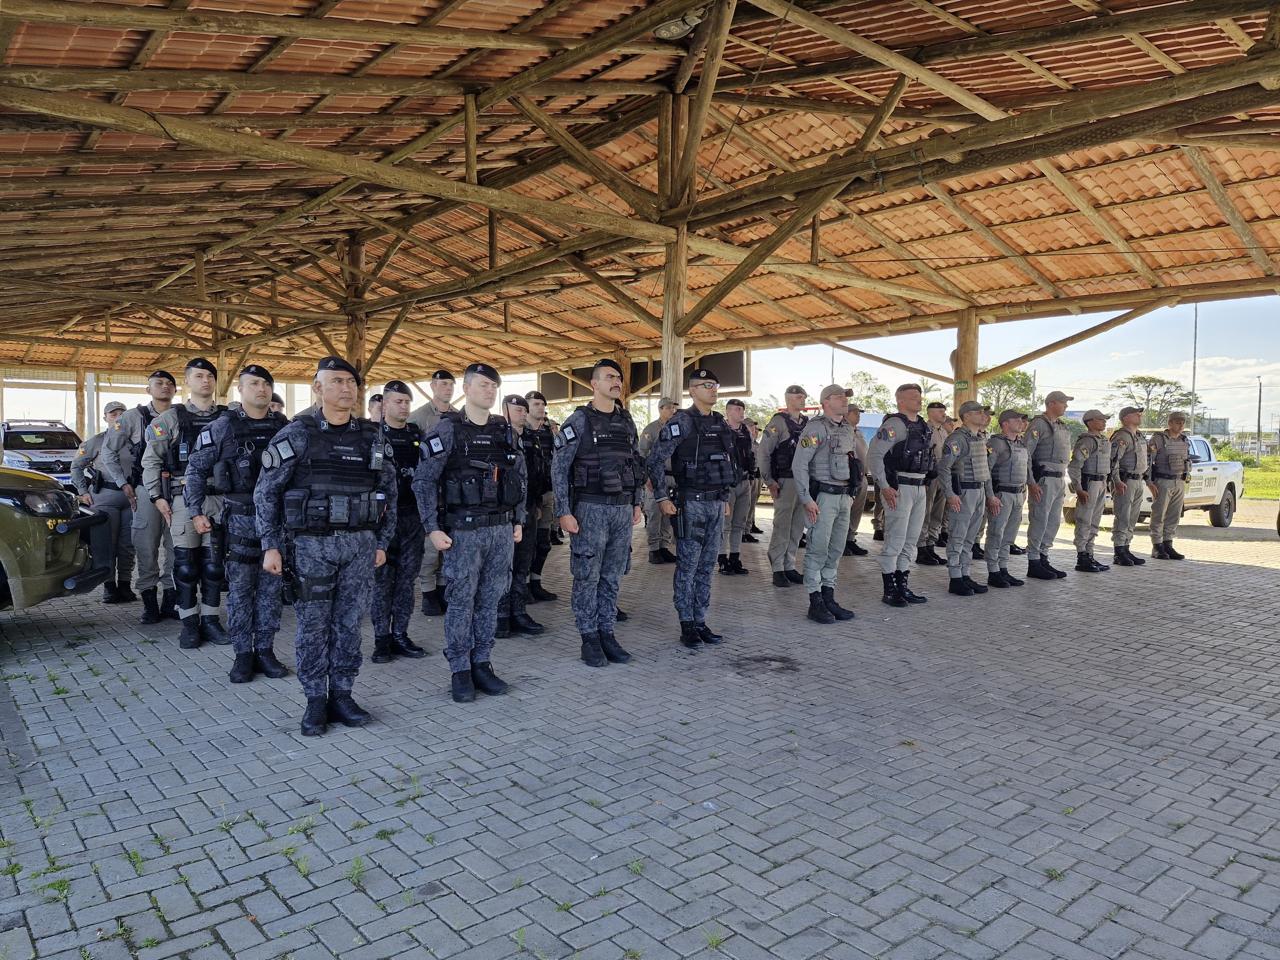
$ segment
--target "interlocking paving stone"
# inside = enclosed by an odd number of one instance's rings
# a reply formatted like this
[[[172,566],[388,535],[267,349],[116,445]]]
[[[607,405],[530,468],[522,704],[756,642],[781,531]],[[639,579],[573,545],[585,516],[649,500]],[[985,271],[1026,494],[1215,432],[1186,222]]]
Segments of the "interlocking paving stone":
[[[542,958],[957,958],[1019,960],[1280,957],[1280,552],[1272,504],[1246,501],[1229,531],[1189,514],[1180,544],[1192,559],[960,599],[945,595],[945,573],[921,569],[912,582],[931,602],[899,612],[881,606],[875,556],[843,560],[838,595],[859,617],[841,626],[817,627],[804,619],[804,592],[771,587],[762,544],[743,547],[750,578],[715,578],[711,621],[730,641],[690,655],[675,643],[669,569],[636,562],[621,597],[632,619],[617,631],[636,661],[595,671],[580,665],[567,602],[532,606],[547,635],[500,641],[494,663],[513,688],[507,697],[453,705],[440,658],[364,667],[355,692],[378,719],[368,727],[305,740],[296,731],[303,702],[296,680],[229,686],[227,649],[178,650],[175,625],[137,626],[138,609],[72,597],[0,619],[0,959],[113,960]],[[412,634],[434,653],[441,647],[441,621],[416,618]],[[551,555],[547,585],[567,597],[566,549]],[[291,662],[293,615],[287,611],[277,650]],[[1057,547],[1069,569],[1068,526]]]

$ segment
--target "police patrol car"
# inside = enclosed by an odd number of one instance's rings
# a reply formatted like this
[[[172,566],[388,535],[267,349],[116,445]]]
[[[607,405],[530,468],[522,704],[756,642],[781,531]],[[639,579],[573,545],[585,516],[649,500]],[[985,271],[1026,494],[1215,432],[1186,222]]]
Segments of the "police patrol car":
[[[74,492],[70,474],[71,465],[81,443],[81,438],[62,421],[30,419],[26,420],[7,420],[0,424],[2,435],[0,446],[3,450],[3,464],[9,467],[37,472],[50,476],[67,490]]]

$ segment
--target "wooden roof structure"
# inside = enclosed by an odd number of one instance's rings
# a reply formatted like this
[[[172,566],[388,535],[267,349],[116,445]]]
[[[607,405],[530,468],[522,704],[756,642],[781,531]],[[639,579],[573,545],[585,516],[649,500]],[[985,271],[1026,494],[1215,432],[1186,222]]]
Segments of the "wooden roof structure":
[[[976,361],[976,325],[1001,320],[1118,309],[1117,323],[1167,303],[1273,294],[1280,286],[1280,4],[1251,0],[219,0],[4,0],[0,7],[0,362],[141,372],[195,353],[217,354],[229,370],[254,357],[283,377],[308,378],[318,356],[340,352],[376,377],[416,377],[481,359],[505,371],[564,368],[599,355],[651,356],[857,339],[916,329],[960,328],[960,372]],[[684,17],[697,28],[680,40],[662,41],[653,29]]]

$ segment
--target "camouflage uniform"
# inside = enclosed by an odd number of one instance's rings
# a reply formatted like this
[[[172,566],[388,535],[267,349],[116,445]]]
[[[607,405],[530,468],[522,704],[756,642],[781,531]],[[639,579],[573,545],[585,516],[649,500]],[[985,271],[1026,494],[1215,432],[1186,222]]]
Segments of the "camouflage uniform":
[[[419,583],[421,591],[425,594],[434,591],[442,585],[442,558],[440,552],[431,544],[429,539],[424,536],[423,553]],[[409,422],[417,427],[424,437],[435,430],[442,415],[431,401],[413,411],[409,418]]]
[[[360,631],[373,590],[375,550],[388,548],[396,525],[397,479],[393,452],[369,422],[354,418],[342,425],[329,425],[321,416],[296,418],[277,434],[263,456],[263,468],[254,492],[257,530],[264,550],[284,548],[285,529],[293,531],[293,569],[284,572],[293,578],[297,595],[293,607],[297,620],[295,652],[299,680],[309,700],[335,694],[350,694],[361,664]],[[336,520],[345,511],[348,520]]]
[[[101,454],[107,431],[103,431],[83,443],[71,465],[71,479],[78,493],[91,496],[93,510],[107,515],[108,521],[89,530],[95,566],[107,566],[112,572],[107,586],[115,583],[121,591],[129,591],[134,563],[134,550],[130,534],[133,512],[129,499],[116,484],[106,478],[103,471]]]
[[[403,428],[384,427],[384,438],[393,450],[398,481],[397,504],[397,518],[394,536],[387,549],[386,563],[375,571],[375,583],[371,614],[376,637],[406,637],[416,598],[415,588],[423,562],[425,537],[412,488],[412,481],[421,458],[421,434],[416,424],[410,423]]]
[[[140,591],[155,589],[158,585],[167,592],[173,590],[173,542],[169,528],[148,496],[143,486],[141,458],[145,448],[148,427],[159,414],[152,403],[125,410],[112,429],[106,432],[97,463],[105,480],[119,487],[132,484],[137,501],[130,528],[130,538],[135,552],[138,576],[137,585]]]
[[[527,523],[531,528],[537,528],[530,570],[530,580],[540,582],[544,566],[552,546],[551,536],[553,527],[558,527],[558,519],[555,515],[553,492],[548,473],[537,486],[545,486],[532,502]],[[526,427],[527,438],[537,445],[548,472],[554,455],[555,436],[545,419],[540,428]]]
[[[421,520],[428,534],[441,529],[452,538],[452,545],[444,554],[446,610],[444,624],[446,644],[445,656],[454,675],[471,669],[474,664],[489,664],[494,646],[498,604],[510,584],[514,548],[513,525],[523,526],[527,519],[527,465],[514,444],[509,426],[503,418],[491,416],[484,426],[463,422],[465,413],[446,415],[424,442],[425,455],[412,482]],[[494,489],[488,489],[489,471],[497,469],[501,476]],[[484,460],[488,466],[483,470],[466,467],[469,460]],[[454,452],[460,434],[468,445]]]

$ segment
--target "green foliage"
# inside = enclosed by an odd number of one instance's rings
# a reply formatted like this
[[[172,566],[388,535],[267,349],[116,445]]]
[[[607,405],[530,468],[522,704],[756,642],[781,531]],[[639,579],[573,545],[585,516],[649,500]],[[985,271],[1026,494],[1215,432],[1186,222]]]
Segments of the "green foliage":
[[[1144,408],[1142,424],[1149,427],[1163,427],[1170,412],[1180,409],[1189,410],[1199,399],[1177,381],[1146,375],[1133,375],[1114,382],[1109,387],[1112,392],[1106,398],[1108,402],[1120,406],[1130,405]]]
[[[1250,466],[1246,462],[1244,485],[1246,498],[1253,499],[1275,500],[1280,499],[1280,456],[1263,457],[1261,466]]]
[[[978,399],[984,404],[992,408],[996,414],[1008,408],[1019,409],[1030,413],[1042,405],[1035,393],[1035,380],[1032,374],[1024,370],[1014,369],[985,380],[980,380],[978,386]]]
[[[863,411],[871,413],[886,413],[895,408],[890,388],[878,380],[867,371],[855,371],[845,380],[844,385],[852,390],[850,401],[858,405]]]

